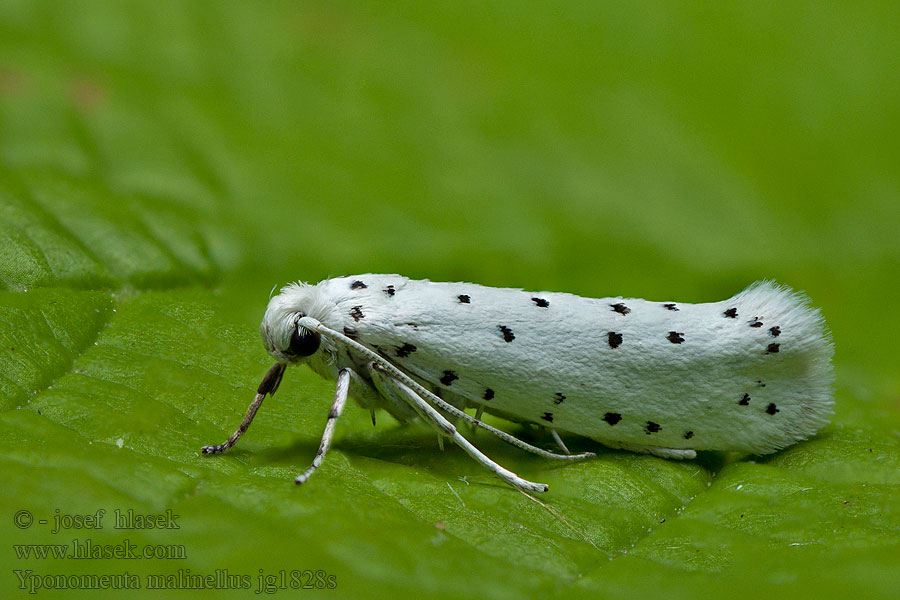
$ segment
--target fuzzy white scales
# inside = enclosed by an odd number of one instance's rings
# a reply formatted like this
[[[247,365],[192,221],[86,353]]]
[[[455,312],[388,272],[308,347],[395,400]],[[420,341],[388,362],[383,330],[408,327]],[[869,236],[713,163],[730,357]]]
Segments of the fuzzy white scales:
[[[552,458],[573,459],[592,455],[550,454],[483,424],[460,410],[472,406],[514,421],[537,423],[552,430],[580,434],[609,446],[674,458],[693,458],[696,450],[728,450],[764,454],[806,438],[826,424],[831,413],[832,345],[819,312],[808,305],[805,297],[771,282],[759,282],[726,301],[700,304],[616,298],[584,298],[570,294],[412,280],[396,275],[369,274],[289,285],[271,300],[260,328],[266,349],[279,361],[262,385],[244,423],[226,444],[203,448],[209,454],[231,446],[247,426],[266,393],[274,393],[285,365],[304,362],[323,377],[336,380],[345,371],[350,385],[339,386],[319,455],[298,483],[306,480],[325,456],[335,421],[348,394],[367,410],[384,409],[402,421],[420,416],[511,485],[539,492],[547,487],[522,480],[484,456],[460,435],[444,415],[460,418],[490,430],[521,447]]]

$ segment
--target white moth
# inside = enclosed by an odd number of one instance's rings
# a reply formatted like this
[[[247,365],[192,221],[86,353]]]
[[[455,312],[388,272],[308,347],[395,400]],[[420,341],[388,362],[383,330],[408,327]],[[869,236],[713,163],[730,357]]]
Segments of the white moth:
[[[484,455],[461,435],[452,422],[461,419],[522,448],[549,458],[571,460],[589,457],[592,453],[570,454],[556,432],[580,434],[608,446],[670,458],[695,458],[697,449],[766,454],[809,437],[826,424],[831,413],[832,344],[819,311],[808,306],[806,298],[772,282],[758,282],[725,302],[694,304],[615,298],[592,299],[570,294],[411,280],[398,275],[367,274],[285,286],[270,302],[260,327],[266,350],[278,361],[266,375],[238,430],[224,444],[203,447],[203,454],[219,453],[232,446],[247,428],[266,395],[275,393],[286,365],[306,363],[318,374],[338,384],[318,453],[310,467],[294,481],[303,484],[322,463],[348,394],[367,410],[384,409],[402,422],[419,417],[437,430],[439,442],[446,436],[504,481],[526,491],[547,491],[547,485],[526,481]],[[482,410],[521,423],[535,423],[549,429],[564,454],[556,454],[528,444],[480,421]],[[475,418],[461,410],[469,406],[478,408]]]

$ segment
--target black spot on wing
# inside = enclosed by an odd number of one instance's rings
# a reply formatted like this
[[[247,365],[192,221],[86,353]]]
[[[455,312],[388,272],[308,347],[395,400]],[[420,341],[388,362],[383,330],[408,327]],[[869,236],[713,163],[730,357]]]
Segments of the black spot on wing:
[[[366,284],[360,280],[355,280],[351,283],[350,288],[355,290],[358,289],[363,289],[368,288]]]
[[[553,414],[550,412],[545,412],[540,418],[544,420],[549,422],[553,422]]]
[[[737,318],[738,314],[737,309],[736,310],[735,306],[724,311],[723,313],[726,318]]]
[[[769,331],[771,336],[773,337],[777,337],[781,334],[781,330],[779,326],[775,326],[769,329]]]
[[[756,383],[758,387],[766,387],[766,385],[763,381],[759,380],[757,380]]]
[[[393,285],[388,285],[387,287],[382,290],[388,297],[393,297],[396,292]]]
[[[631,309],[627,307],[624,303],[617,303],[615,304],[609,304],[613,311],[623,315],[626,315],[631,312]]]
[[[355,329],[350,328],[345,326],[343,329],[343,334],[349,338],[356,340],[358,335],[358,331]]]
[[[645,428],[647,434],[650,434],[658,432],[661,430],[661,426],[659,424],[652,421],[647,421]]]
[[[666,303],[662,305],[668,310],[671,311],[679,311],[678,307],[673,303]]]
[[[692,439],[690,438],[694,437],[694,432],[689,430],[690,431],[685,432],[683,436],[685,440]]]
[[[682,332],[670,331],[666,338],[669,341],[674,344],[680,344],[684,342],[684,333]]]
[[[621,414],[617,413],[608,412],[604,414],[603,420],[612,426],[620,422],[622,418]]]
[[[608,332],[608,343],[611,348],[617,348],[623,341],[623,336],[621,333],[613,332]]]
[[[357,323],[361,319],[365,317],[362,311],[362,305],[352,307],[349,314]]]
[[[440,380],[441,384],[446,386],[450,386],[454,380],[458,380],[458,375],[453,371],[449,370],[445,370]]]
[[[766,352],[767,354],[778,353],[780,350],[780,344],[776,343],[770,343],[772,344],[768,344]]]
[[[770,415],[774,415],[779,412],[780,412],[780,408],[779,410],[774,403],[770,403],[767,407],[765,412],[769,414]]]
[[[752,321],[748,322],[750,327],[754,328],[758,328],[763,326],[763,322],[757,317],[755,316]]]
[[[462,294],[457,296],[458,301],[462,304],[469,304],[470,302],[470,296],[465,294]]]
[[[745,406],[749,405],[751,398],[748,393],[744,393],[742,397],[737,404]]]
[[[494,398],[495,393],[493,392],[495,391],[490,388],[486,388],[482,396],[484,400],[488,401]]]
[[[531,300],[535,303],[537,307],[542,307],[544,308],[549,307],[549,301],[545,299],[536,297],[532,297]]]
[[[516,337],[510,329],[504,325],[498,325],[498,329],[499,329],[503,336],[504,341],[508,343],[513,341]]]
[[[409,356],[413,352],[417,350],[417,347],[414,345],[409,343],[405,343],[396,349],[396,353],[397,357],[401,358],[405,358]]]
[[[566,400],[566,396],[561,393],[557,392],[555,395],[553,402],[557,405],[561,404],[562,402]]]

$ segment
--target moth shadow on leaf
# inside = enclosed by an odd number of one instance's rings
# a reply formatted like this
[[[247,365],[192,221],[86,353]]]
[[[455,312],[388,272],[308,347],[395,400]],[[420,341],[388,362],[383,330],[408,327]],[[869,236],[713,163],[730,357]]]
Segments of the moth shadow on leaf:
[[[409,468],[427,469],[438,476],[454,479],[463,474],[488,474],[460,448],[448,439],[444,440],[444,451],[440,449],[435,433],[417,424],[405,424],[392,427],[350,432],[336,438],[329,451],[330,458],[339,453],[350,459],[370,459]],[[474,432],[464,424],[458,424],[458,430],[482,452],[500,464],[513,470],[535,473],[565,469],[575,463],[548,459],[517,448],[482,430]],[[302,470],[315,457],[319,447],[318,436],[306,436],[280,446],[254,450],[256,464],[277,464]],[[624,450],[610,448],[588,438],[572,434],[566,434],[561,437],[573,453],[588,451],[596,453],[596,457],[578,461],[607,460],[629,463],[634,460],[672,460]],[[522,440],[555,453],[561,453],[548,431],[534,427],[512,426],[505,429]],[[708,471],[717,472],[726,464],[740,458],[722,452],[704,451],[691,461],[672,461],[677,463],[690,462]],[[329,457],[325,458],[322,468],[328,469]]]
[[[412,467],[427,467],[437,472],[457,473],[462,468],[473,471],[482,469],[464,451],[448,439],[444,439],[444,451],[440,449],[436,434],[414,423],[364,432],[352,432],[336,438],[328,453],[342,453],[351,457],[367,458]],[[528,467],[553,466],[560,463],[526,452],[496,438],[486,431],[473,432],[466,425],[458,425],[459,431],[483,453],[505,466]],[[319,442],[316,437],[308,437],[280,447],[270,447],[257,451],[259,461],[295,465],[302,468],[302,463],[312,460],[318,450]],[[533,439],[526,430],[513,430],[516,436],[554,452],[559,452],[550,439],[539,436]],[[603,450],[603,446],[582,438],[593,450]],[[328,457],[322,467],[327,469]]]

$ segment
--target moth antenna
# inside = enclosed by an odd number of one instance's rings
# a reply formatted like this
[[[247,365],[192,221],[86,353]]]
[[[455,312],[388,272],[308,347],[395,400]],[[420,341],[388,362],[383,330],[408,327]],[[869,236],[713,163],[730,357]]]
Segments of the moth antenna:
[[[317,453],[310,466],[302,473],[295,478],[295,483],[299,485],[305,483],[323,462],[331,443],[336,422],[342,412],[347,399],[352,371],[348,368],[342,368],[338,374],[335,395]]]
[[[361,353],[399,382],[403,383],[424,398],[427,398],[442,410],[466,422],[486,430],[501,439],[524,450],[546,458],[565,461],[579,460],[596,456],[593,452],[566,455],[553,453],[531,445],[508,433],[504,432],[477,419],[443,400],[425,388],[395,366],[376,353],[360,343],[328,327],[311,317],[305,316],[297,321],[298,325],[344,343]]]
[[[223,444],[205,446],[200,449],[203,454],[215,454],[220,453],[235,445],[242,435],[248,429],[254,418],[266,395],[274,395],[281,381],[286,365],[279,363],[275,363],[270,369],[263,378],[258,388],[256,396],[249,406],[244,418],[236,431]]]

